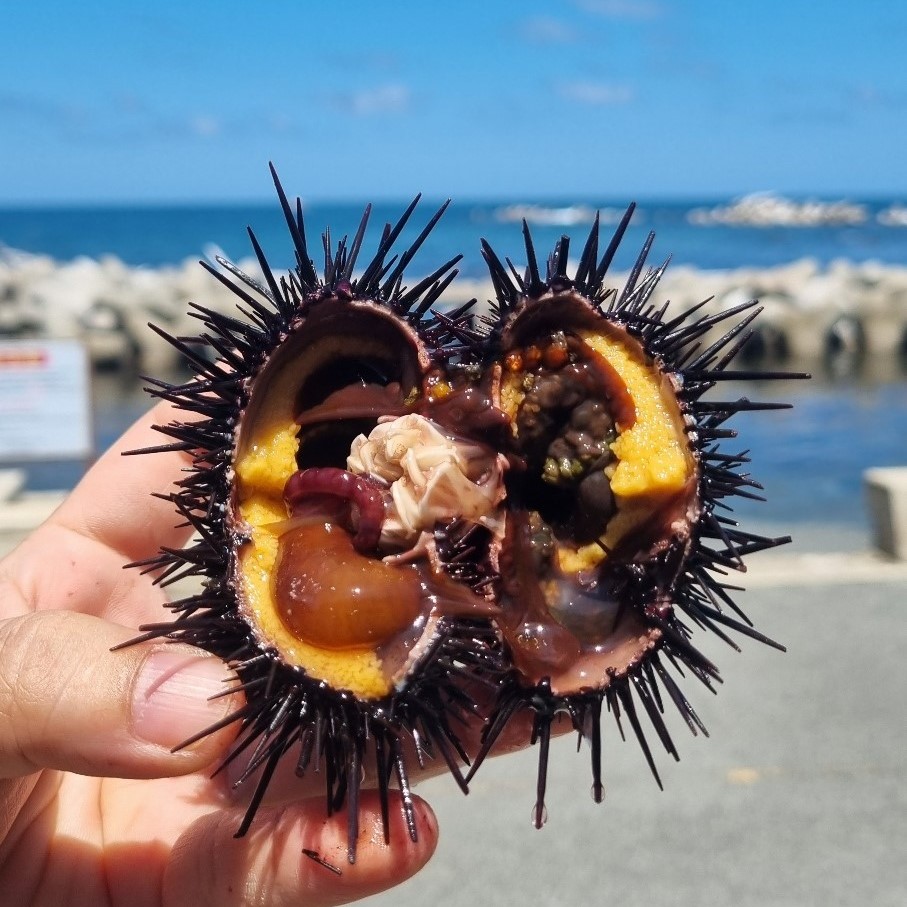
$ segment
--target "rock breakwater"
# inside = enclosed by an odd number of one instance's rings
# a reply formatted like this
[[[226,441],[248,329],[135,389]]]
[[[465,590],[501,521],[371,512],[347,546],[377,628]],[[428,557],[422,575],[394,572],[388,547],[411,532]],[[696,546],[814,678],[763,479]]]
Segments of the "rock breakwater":
[[[86,344],[95,367],[127,369],[165,375],[180,366],[178,353],[146,326],[150,321],[173,335],[192,335],[201,329],[199,322],[189,314],[189,302],[220,311],[234,311],[235,298],[192,259],[174,267],[155,268],[129,267],[116,258],[79,258],[65,264],[48,257],[7,251],[0,253],[0,338],[75,338]],[[907,267],[839,260],[824,268],[807,258],[777,268],[710,271],[681,265],[669,267],[662,281],[658,299],[668,299],[676,310],[709,299],[704,311],[716,312],[756,298],[764,308],[745,353],[750,360],[809,362],[834,353],[901,358],[907,353]],[[452,305],[474,297],[482,303],[493,295],[489,283],[461,279],[453,284],[443,300]],[[257,277],[255,261],[242,261],[239,267]],[[614,286],[620,286],[624,275],[614,274]]]

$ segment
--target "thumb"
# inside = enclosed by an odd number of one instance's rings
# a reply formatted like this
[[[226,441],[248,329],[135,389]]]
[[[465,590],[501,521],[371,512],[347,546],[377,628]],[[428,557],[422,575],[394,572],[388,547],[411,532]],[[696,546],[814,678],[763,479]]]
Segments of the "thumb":
[[[37,612],[0,623],[0,777],[14,777],[49,768],[97,776],[144,778],[182,775],[199,769],[216,759],[236,732],[226,728],[175,754],[170,749],[222,719],[240,704],[230,695],[208,700],[227,689],[230,672],[223,662],[192,647],[161,642],[138,645],[111,653],[111,648],[132,638],[135,632],[92,616],[70,612]]]

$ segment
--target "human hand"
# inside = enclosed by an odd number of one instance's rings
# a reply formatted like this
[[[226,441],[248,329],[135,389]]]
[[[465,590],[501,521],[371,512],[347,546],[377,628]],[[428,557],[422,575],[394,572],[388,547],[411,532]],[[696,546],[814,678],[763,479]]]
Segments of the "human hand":
[[[400,811],[392,802],[390,844],[383,843],[378,795],[364,791],[360,798],[360,833],[355,866],[346,862],[346,815],[325,816],[324,797],[274,799],[260,811],[248,836],[234,839],[245,806],[231,802],[224,783],[209,776],[235,733],[229,727],[176,754],[170,748],[239,707],[236,697],[208,698],[223,691],[230,672],[224,663],[191,647],[158,641],[111,652],[112,647],[134,637],[140,623],[160,620],[165,594],[149,577],[122,566],[185,542],[189,529],[173,528],[176,517],[170,504],[150,497],[149,491],[168,488],[189,462],[177,452],[125,459],[121,452],[161,443],[151,426],[171,420],[166,407],[160,406],[141,420],[94,466],[57,512],[0,564],[0,887],[5,905],[65,907],[176,907],[345,903],[391,887],[415,873],[432,856],[438,829],[429,806],[417,798],[418,842],[411,842]],[[343,870],[339,875],[308,858],[312,851]]]

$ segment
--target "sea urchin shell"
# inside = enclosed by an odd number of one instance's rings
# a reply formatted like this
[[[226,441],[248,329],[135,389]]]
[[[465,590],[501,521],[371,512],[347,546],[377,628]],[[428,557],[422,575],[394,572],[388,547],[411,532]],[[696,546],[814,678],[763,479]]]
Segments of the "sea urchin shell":
[[[239,298],[244,321],[196,306],[194,313],[208,329],[193,341],[168,338],[186,357],[196,375],[183,385],[154,381],[152,392],[191,414],[191,419],[159,427],[172,441],[160,449],[189,451],[195,464],[168,497],[199,537],[184,550],[166,550],[143,565],[165,583],[191,574],[203,578],[202,592],[172,604],[177,620],[143,628],[146,637],[163,636],[199,645],[230,661],[247,704],[224,722],[241,722],[240,733],[224,764],[243,760],[238,784],[259,775],[239,836],[246,833],[281,757],[298,747],[297,774],[322,769],[329,813],[348,805],[350,861],[355,857],[358,794],[365,759],[372,759],[387,824],[388,787],[395,776],[412,836],[416,834],[409,790],[405,740],[421,762],[426,753],[439,753],[462,784],[459,766],[468,759],[450,721],[475,709],[458,680],[463,674],[495,663],[490,603],[481,567],[464,568],[462,542],[471,528],[488,537],[501,530],[497,513],[503,493],[500,457],[491,446],[462,434],[464,414],[478,398],[473,383],[448,376],[445,363],[468,321],[466,309],[439,318],[427,313],[454,275],[455,257],[409,290],[403,285],[404,269],[446,206],[442,207],[400,257],[388,257],[418,198],[395,224],[385,227],[376,253],[359,274],[354,273],[370,212],[367,208],[352,244],[324,236],[325,264],[319,276],[310,261],[300,203],[293,212],[275,175],[274,179],[296,251],[296,269],[278,280],[250,230],[264,285],[220,258],[221,270],[205,266]]]
[[[678,756],[663,717],[664,701],[671,700],[693,733],[707,732],[672,674],[687,671],[708,686],[720,679],[717,667],[694,647],[690,623],[730,641],[727,628],[782,649],[757,631],[730,598],[724,571],[741,567],[744,555],[790,541],[745,533],[727,514],[727,497],[752,495],[757,486],[741,469],[747,457],[718,451],[717,442],[735,434],[723,425],[735,412],[778,406],[702,399],[720,381],[754,376],[727,370],[758,311],[754,302],[714,315],[700,315],[701,305],[675,316],[650,302],[665,266],[642,273],[654,237],[651,233],[620,294],[603,283],[633,211],[632,205],[600,258],[598,219],[593,226],[573,277],[568,274],[568,237],[562,237],[552,252],[543,278],[527,224],[523,223],[527,264],[524,277],[483,244],[497,298],[485,323],[488,360],[501,376],[499,405],[510,418],[507,528],[501,554],[501,615],[497,622],[511,669],[503,683],[469,781],[513,716],[527,708],[533,715],[531,741],[540,745],[534,824],[544,823],[548,748],[553,723],[563,715],[591,746],[594,799],[604,798],[601,770],[601,710],[629,723],[660,786],[660,779],[640,718],[644,711],[667,753]],[[730,322],[731,326],[703,350],[701,341],[714,327]]]
[[[694,626],[734,644],[727,630],[782,648],[756,630],[733,601],[723,577],[750,553],[789,541],[747,533],[730,517],[727,499],[759,489],[743,470],[747,456],[718,449],[734,433],[725,423],[736,412],[778,406],[705,398],[721,380],[764,376],[729,370],[758,311],[752,302],[718,314],[702,314],[704,304],[676,315],[651,301],[665,266],[643,272],[653,238],[650,234],[619,295],[604,282],[631,215],[632,205],[601,256],[597,218],[572,277],[568,272],[568,238],[558,241],[542,275],[527,225],[523,225],[528,266],[523,276],[483,244],[496,297],[489,316],[475,315],[472,303],[442,314],[433,307],[456,273],[457,255],[408,290],[403,273],[446,206],[441,207],[405,252],[389,257],[419,198],[384,229],[373,258],[356,273],[369,215],[367,208],[352,243],[323,238],[324,270],[316,273],[308,251],[300,202],[293,209],[273,175],[296,253],[296,269],[278,279],[250,230],[263,284],[224,260],[207,268],[238,297],[242,319],[195,306],[205,331],[189,340],[168,337],[196,373],[182,385],[153,380],[152,392],[187,412],[188,419],[158,427],[170,440],[156,449],[190,452],[194,465],[166,497],[198,535],[186,549],[165,551],[141,565],[165,584],[189,575],[202,578],[203,591],[172,604],[176,620],[144,627],[145,638],[161,636],[200,645],[230,662],[247,703],[222,723],[240,722],[240,732],[223,765],[240,763],[239,784],[254,778],[254,791],[238,835],[247,832],[279,761],[295,747],[297,774],[323,768],[328,813],[348,806],[349,860],[355,860],[359,791],[366,761],[372,761],[386,819],[392,778],[400,789],[411,836],[416,834],[406,755],[439,754],[463,789],[519,711],[532,715],[530,741],[540,746],[534,823],[542,825],[551,727],[561,715],[590,743],[594,799],[603,799],[601,709],[630,725],[660,786],[641,713],[669,753],[678,757],[662,713],[670,699],[694,734],[706,731],[674,676],[688,672],[710,688],[719,669],[692,644]],[[480,716],[472,694],[479,680],[495,697],[473,768],[454,728],[460,719]]]

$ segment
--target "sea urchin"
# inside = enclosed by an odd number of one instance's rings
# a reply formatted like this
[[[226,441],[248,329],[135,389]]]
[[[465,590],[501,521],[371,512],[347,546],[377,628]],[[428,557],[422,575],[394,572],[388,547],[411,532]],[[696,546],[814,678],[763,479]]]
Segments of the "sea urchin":
[[[688,672],[711,688],[719,670],[693,644],[694,626],[731,642],[729,630],[781,648],[756,630],[732,600],[724,575],[748,554],[789,541],[741,531],[730,515],[727,498],[756,495],[742,455],[718,449],[734,433],[725,423],[736,412],[776,405],[707,399],[706,393],[724,380],[766,376],[729,370],[758,311],[753,302],[719,314],[703,314],[704,304],[675,316],[651,301],[665,266],[644,272],[651,234],[620,293],[605,286],[606,277],[633,210],[631,206],[601,256],[597,218],[572,277],[568,272],[568,237],[560,238],[542,274],[526,224],[524,275],[482,244],[496,296],[489,315],[476,315],[473,303],[442,313],[434,306],[455,276],[456,256],[408,289],[404,272],[447,205],[441,207],[406,250],[391,253],[419,198],[384,229],[374,255],[357,271],[370,211],[367,207],[352,243],[323,236],[324,267],[317,273],[308,249],[300,201],[292,208],[271,168],[296,255],[295,269],[278,278],[250,230],[263,284],[223,259],[207,269],[238,297],[239,318],[194,305],[204,330],[195,338],[167,338],[184,355],[195,375],[179,385],[153,379],[151,392],[186,412],[186,418],[158,428],[169,440],[153,450],[186,450],[194,465],[165,497],[197,534],[186,549],[166,549],[140,565],[166,584],[190,575],[202,579],[201,591],[171,604],[176,619],[144,627],[144,638],[165,637],[199,645],[230,662],[246,704],[221,724],[239,723],[240,731],[223,764],[240,764],[239,785],[254,778],[254,790],[238,835],[247,832],[280,760],[293,748],[297,773],[323,772],[328,813],[348,807],[349,860],[355,860],[359,788],[369,762],[387,819],[389,786],[399,786],[411,835],[417,834],[409,790],[409,761],[438,754],[464,789],[516,714],[529,712],[528,742],[540,743],[534,823],[543,824],[549,741],[558,715],[591,744],[594,798],[602,800],[602,708],[630,725],[657,780],[657,769],[642,725],[644,713],[666,751],[678,756],[662,714],[670,700],[694,734],[706,731],[674,676]],[[462,722],[486,719],[480,748],[467,778]],[[491,712],[484,716],[473,694],[491,689]],[[706,345],[705,337],[724,324],[725,332]]]
[[[568,273],[568,237],[559,240],[542,275],[528,226],[523,224],[527,267],[523,275],[482,244],[496,296],[485,322],[486,365],[499,373],[499,404],[509,418],[506,529],[501,551],[500,634],[509,668],[467,782],[476,772],[513,716],[527,709],[533,714],[530,741],[540,745],[534,825],[543,825],[549,741],[555,719],[565,716],[591,749],[594,800],[604,798],[601,768],[602,707],[630,726],[660,787],[661,783],[640,715],[644,713],[668,754],[679,757],[663,717],[665,701],[671,701],[694,734],[707,731],[674,678],[687,671],[710,688],[720,679],[717,667],[692,644],[693,626],[715,633],[736,648],[726,629],[784,648],[757,631],[731,598],[726,571],[742,568],[745,555],[789,542],[789,538],[768,538],[741,530],[729,514],[728,497],[757,497],[758,486],[742,469],[748,457],[718,450],[718,442],[736,435],[725,423],[738,411],[784,407],[741,399],[720,403],[703,396],[722,380],[797,376],[731,371],[728,367],[748,338],[748,327],[759,311],[754,301],[716,314],[700,314],[705,302],[675,316],[651,301],[666,264],[643,272],[655,234],[650,234],[621,291],[606,287],[605,278],[634,209],[630,206],[600,258],[597,217],[572,277]],[[724,324],[728,328],[703,349],[703,338]]]
[[[496,663],[486,576],[461,562],[476,547],[467,536],[491,537],[500,529],[497,513],[503,493],[501,458],[491,446],[462,434],[465,415],[488,403],[469,382],[447,375],[446,367],[469,317],[465,309],[440,318],[427,313],[456,273],[454,257],[410,289],[403,285],[405,269],[447,205],[441,207],[410,246],[393,258],[390,252],[417,204],[417,197],[395,224],[385,226],[376,252],[360,272],[355,271],[369,216],[367,208],[352,243],[323,236],[324,268],[319,276],[309,257],[300,202],[293,211],[274,173],[275,182],[296,251],[296,269],[277,279],[251,230],[250,236],[264,279],[264,285],[221,258],[209,271],[238,297],[241,319],[196,306],[193,313],[207,329],[194,339],[170,338],[195,372],[191,380],[177,385],[153,379],[151,392],[189,414],[186,420],[158,427],[171,441],[154,450],[182,450],[193,456],[193,467],[167,496],[198,538],[183,550],[166,549],[142,565],[165,584],[190,575],[202,578],[202,591],[172,604],[175,621],[143,627],[144,638],[163,636],[203,647],[230,662],[247,703],[223,723],[241,722],[241,730],[222,767],[243,758],[239,784],[259,774],[239,835],[246,833],[281,757],[297,746],[297,774],[320,769],[325,779],[328,813],[348,805],[350,861],[354,860],[358,818],[357,799],[366,759],[372,759],[387,825],[388,788],[394,777],[402,793],[410,834],[416,834],[409,789],[405,741],[419,759],[439,752],[459,781],[467,755],[450,722],[476,710],[459,678]]]

